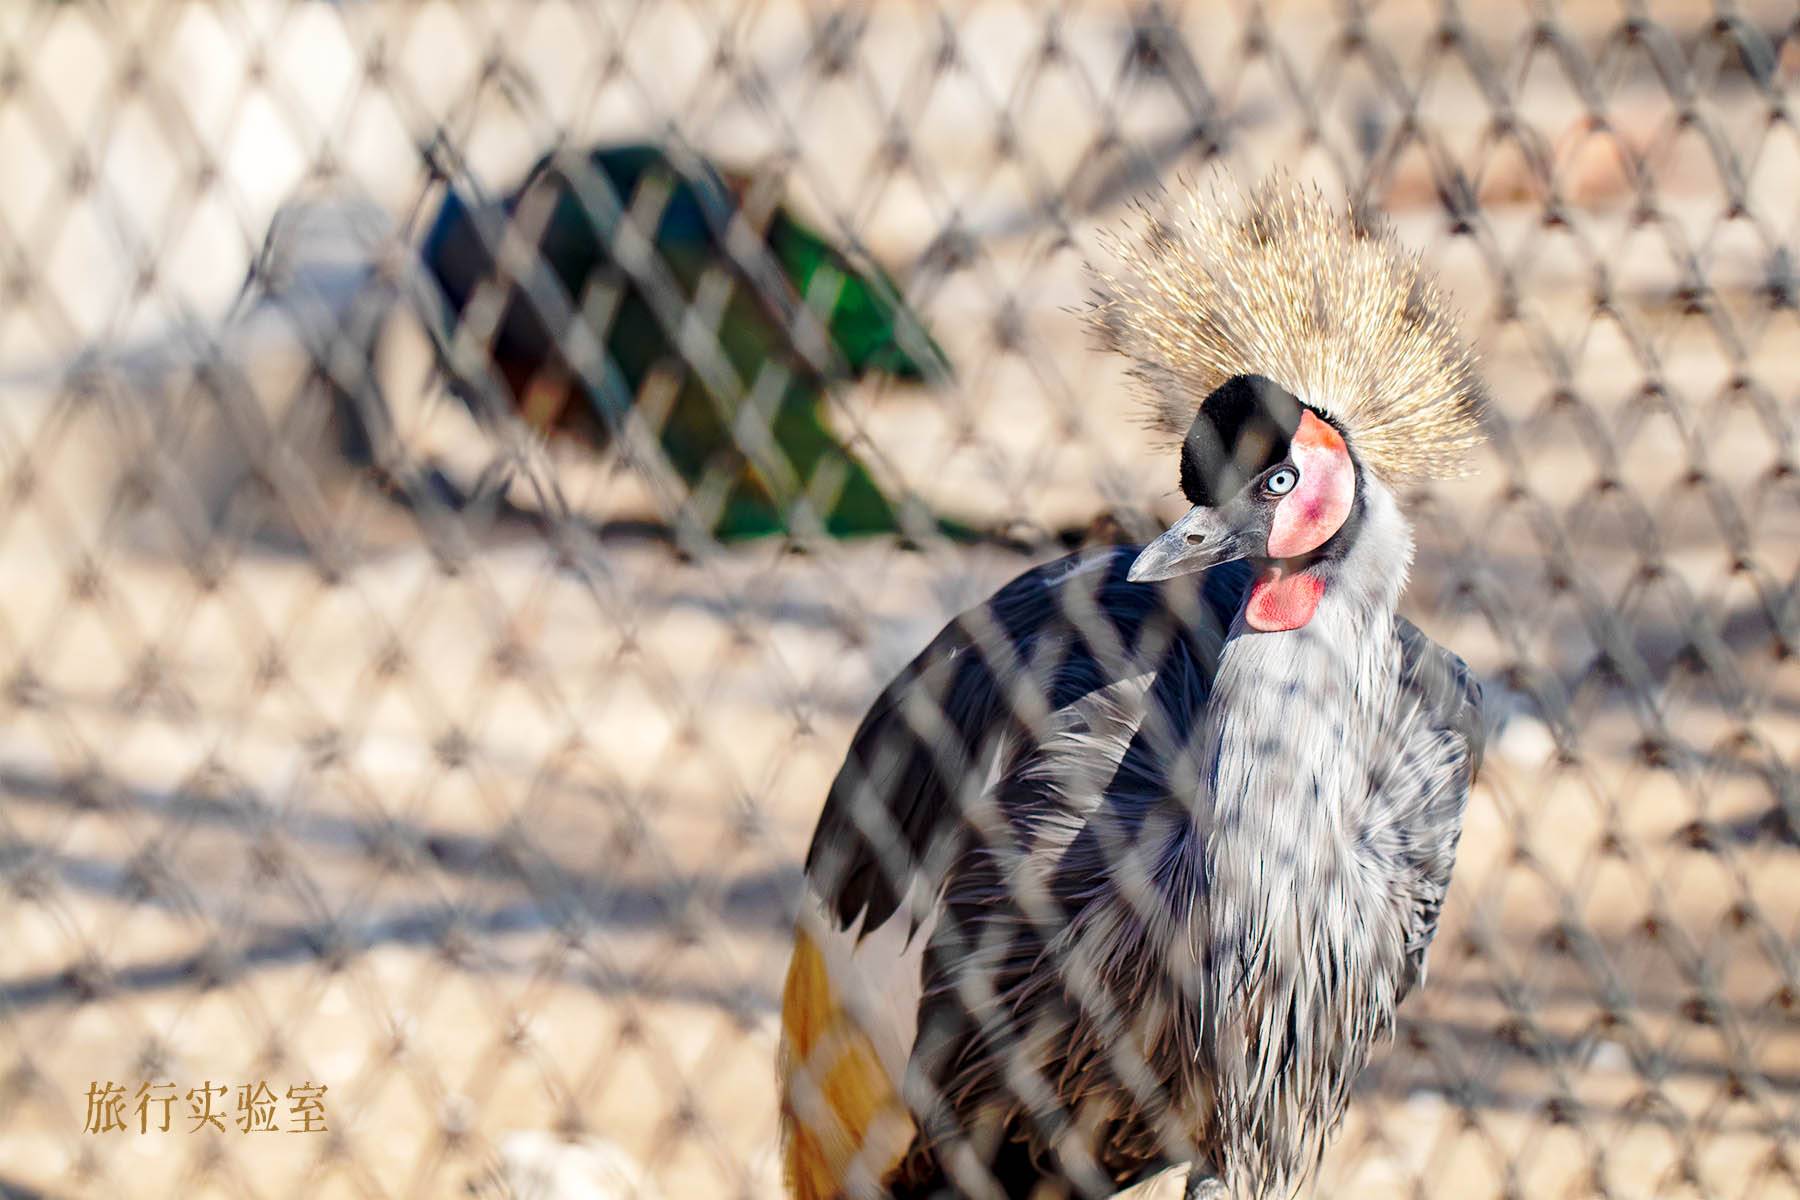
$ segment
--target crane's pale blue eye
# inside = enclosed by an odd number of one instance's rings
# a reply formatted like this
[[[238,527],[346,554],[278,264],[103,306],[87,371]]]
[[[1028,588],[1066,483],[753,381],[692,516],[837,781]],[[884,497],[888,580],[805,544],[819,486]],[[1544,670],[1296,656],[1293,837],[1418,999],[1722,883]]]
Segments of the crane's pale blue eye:
[[[1290,493],[1299,481],[1299,473],[1294,467],[1284,465],[1270,474],[1264,482],[1264,489],[1269,495],[1279,496]]]

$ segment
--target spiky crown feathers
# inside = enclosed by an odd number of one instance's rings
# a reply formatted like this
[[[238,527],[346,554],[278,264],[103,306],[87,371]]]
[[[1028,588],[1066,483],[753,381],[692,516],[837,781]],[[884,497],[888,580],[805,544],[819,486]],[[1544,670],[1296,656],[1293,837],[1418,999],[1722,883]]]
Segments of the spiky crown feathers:
[[[1463,474],[1468,453],[1483,440],[1478,417],[1481,392],[1474,356],[1461,339],[1441,289],[1384,226],[1370,226],[1326,201],[1322,194],[1277,176],[1236,204],[1215,189],[1160,193],[1137,205],[1137,220],[1102,238],[1115,265],[1090,267],[1096,294],[1088,316],[1105,344],[1130,358],[1154,428],[1182,438],[1203,399],[1234,374],[1258,374],[1271,379],[1339,424],[1364,466],[1392,484]]]

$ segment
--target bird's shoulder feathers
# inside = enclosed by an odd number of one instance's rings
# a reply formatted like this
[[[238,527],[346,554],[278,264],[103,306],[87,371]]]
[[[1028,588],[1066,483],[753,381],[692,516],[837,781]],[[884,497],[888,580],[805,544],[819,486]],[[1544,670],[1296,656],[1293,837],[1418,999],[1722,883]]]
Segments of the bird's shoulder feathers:
[[[1125,576],[1137,548],[1122,547],[1055,560],[1017,577],[982,605],[954,619],[881,693],[858,728],[818,823],[805,864],[809,883],[842,927],[870,931],[886,923],[921,870],[942,867],[953,843],[967,830],[967,808],[1006,766],[998,759],[1035,743],[1048,728],[1051,715],[1121,680],[1161,672],[1180,659],[1203,688],[1249,579],[1237,564],[1159,586],[1130,583]]]

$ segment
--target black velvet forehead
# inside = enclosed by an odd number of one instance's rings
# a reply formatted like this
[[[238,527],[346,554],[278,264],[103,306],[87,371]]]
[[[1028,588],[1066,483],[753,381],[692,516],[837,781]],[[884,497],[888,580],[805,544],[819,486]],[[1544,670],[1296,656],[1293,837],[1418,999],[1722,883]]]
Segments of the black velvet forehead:
[[[1298,399],[1266,377],[1241,374],[1225,381],[1204,400],[1181,449],[1181,489],[1192,504],[1213,507],[1222,504],[1263,471],[1287,458],[1290,440],[1299,425],[1302,407]]]

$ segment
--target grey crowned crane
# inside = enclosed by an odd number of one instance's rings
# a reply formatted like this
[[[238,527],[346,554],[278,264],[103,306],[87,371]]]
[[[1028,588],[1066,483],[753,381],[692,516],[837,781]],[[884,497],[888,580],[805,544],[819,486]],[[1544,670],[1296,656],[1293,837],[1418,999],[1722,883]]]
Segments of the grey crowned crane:
[[[1242,199],[1174,196],[1110,243],[1116,265],[1097,272],[1091,317],[1105,344],[1127,356],[1157,426],[1179,441],[1179,486],[1193,507],[1150,545],[1065,557],[1024,574],[948,626],[880,695],[858,729],[815,831],[782,1010],[782,1117],[788,1186],[795,1197],[1106,1196],[1175,1165],[1190,1164],[1188,1195],[1286,1196],[1316,1168],[1373,1048],[1392,1030],[1397,1007],[1423,977],[1482,746],[1478,688],[1463,663],[1395,614],[1414,548],[1395,490],[1405,482],[1454,474],[1479,440],[1480,382],[1439,290],[1387,232],[1279,180]]]

